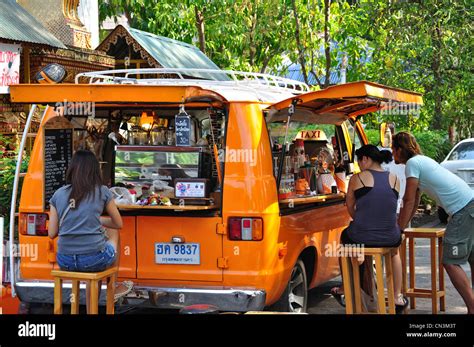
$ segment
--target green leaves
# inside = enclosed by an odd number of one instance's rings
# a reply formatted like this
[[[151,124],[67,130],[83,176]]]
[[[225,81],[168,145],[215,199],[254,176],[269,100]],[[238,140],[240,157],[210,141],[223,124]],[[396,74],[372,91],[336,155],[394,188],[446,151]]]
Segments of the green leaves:
[[[295,0],[180,0],[100,0],[100,17],[125,14],[133,27],[200,46],[200,34],[196,19],[196,9],[202,14],[205,52],[220,68],[264,72],[283,73],[288,65],[303,63],[306,76],[316,76],[321,79],[319,87],[323,88],[326,73],[340,72],[342,56],[347,56],[347,81],[368,80],[424,93],[424,105],[418,118],[396,117],[395,122],[406,129],[421,130],[434,126],[440,128],[455,126],[459,137],[473,136],[472,102],[468,102],[473,86],[473,41],[472,1],[428,0],[401,1]]]
[[[14,152],[14,156],[6,156],[5,148],[14,143],[13,139],[10,137],[2,137],[0,134],[0,216],[5,216],[5,226],[7,226],[9,222],[10,211],[12,192],[17,159],[17,152]],[[29,158],[25,156],[22,162],[21,171],[26,172],[28,166]],[[19,193],[21,192],[22,178],[20,178]],[[7,232],[8,228],[5,228],[5,233]],[[19,198],[16,203],[19,204]]]

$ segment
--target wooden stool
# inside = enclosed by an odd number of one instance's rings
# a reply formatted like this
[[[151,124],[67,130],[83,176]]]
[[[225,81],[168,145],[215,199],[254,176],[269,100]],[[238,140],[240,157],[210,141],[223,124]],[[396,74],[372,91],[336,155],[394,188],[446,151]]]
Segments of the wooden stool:
[[[387,314],[386,310],[385,289],[383,277],[383,263],[382,259],[385,258],[385,262],[387,289],[388,313],[395,314],[394,288],[391,255],[395,248],[368,248],[344,246],[343,249],[344,255],[341,260],[342,264],[342,271],[344,288],[344,292],[346,300],[346,314],[362,313],[362,308],[361,291],[358,259],[358,256],[370,256],[375,258],[377,293],[378,310],[377,313],[382,314]],[[352,271],[350,271],[350,265],[352,265]]]
[[[72,293],[71,314],[79,314],[79,284],[82,280],[86,282],[86,287],[90,287],[90,305],[88,314],[98,314],[98,299],[100,291],[98,287],[98,282],[105,279],[107,284],[107,293],[106,314],[114,314],[114,303],[115,281],[115,276],[118,269],[113,267],[101,272],[77,272],[54,270],[51,273],[54,278],[55,283],[54,292],[54,314],[62,314],[62,284],[64,280],[72,280]]]
[[[406,238],[402,243],[401,254],[403,274],[402,279],[402,290],[406,296],[410,298],[410,309],[416,309],[416,298],[431,298],[432,302],[432,314],[438,314],[437,300],[439,297],[440,303],[440,310],[445,312],[445,294],[444,271],[442,262],[443,246],[442,242],[446,228],[408,228],[403,232]],[[415,238],[426,238],[430,240],[430,253],[431,275],[431,289],[424,289],[416,288],[415,283],[415,251],[414,253]],[[410,282],[409,288],[407,288],[406,245],[407,239],[409,246],[409,260]],[[436,241],[438,239],[438,269],[439,291],[437,288]]]

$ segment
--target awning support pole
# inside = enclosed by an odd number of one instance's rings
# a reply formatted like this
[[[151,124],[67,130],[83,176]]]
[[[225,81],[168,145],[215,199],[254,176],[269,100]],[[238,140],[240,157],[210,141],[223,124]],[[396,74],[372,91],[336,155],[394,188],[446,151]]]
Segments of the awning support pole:
[[[10,210],[9,231],[9,258],[10,264],[11,292],[11,296],[14,297],[16,296],[15,287],[16,280],[15,257],[14,247],[15,245],[14,231],[15,229],[15,217],[17,197],[19,181],[20,177],[23,154],[30,127],[31,122],[35,111],[38,105],[33,104],[31,108],[27,119],[25,125],[22,138],[18,152],[17,159],[15,174],[13,185],[11,204]]]

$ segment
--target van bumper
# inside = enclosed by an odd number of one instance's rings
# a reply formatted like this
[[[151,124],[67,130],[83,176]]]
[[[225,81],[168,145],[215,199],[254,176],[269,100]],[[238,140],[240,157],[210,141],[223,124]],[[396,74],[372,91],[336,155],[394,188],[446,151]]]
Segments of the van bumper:
[[[165,287],[143,286],[136,285],[133,289],[125,298],[123,305],[130,306],[153,307],[161,309],[179,309],[183,307],[195,304],[210,304],[218,307],[220,311],[233,311],[242,312],[263,310],[265,306],[266,293],[264,289],[246,288],[210,287],[189,288],[177,287]],[[54,282],[50,281],[21,281],[16,283],[15,287],[17,295],[22,302],[33,303],[54,303]],[[71,283],[66,283],[63,283],[63,303],[67,305],[71,294]],[[85,306],[85,283],[80,283],[80,304]],[[99,304],[105,306],[106,300],[105,286],[103,284],[100,297]]]

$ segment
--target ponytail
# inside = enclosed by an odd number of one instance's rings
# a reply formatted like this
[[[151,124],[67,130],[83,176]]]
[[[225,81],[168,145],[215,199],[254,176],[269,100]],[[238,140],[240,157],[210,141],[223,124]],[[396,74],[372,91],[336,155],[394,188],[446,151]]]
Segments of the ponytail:
[[[380,152],[380,156],[381,162],[388,163],[389,163],[393,160],[393,156],[391,152],[388,150],[381,150]]]
[[[384,150],[380,151],[376,146],[369,144],[370,145],[365,145],[360,148],[356,151],[356,155],[360,160],[363,156],[367,157],[380,164],[384,163],[388,163],[393,160],[392,159],[392,154],[389,150]]]

